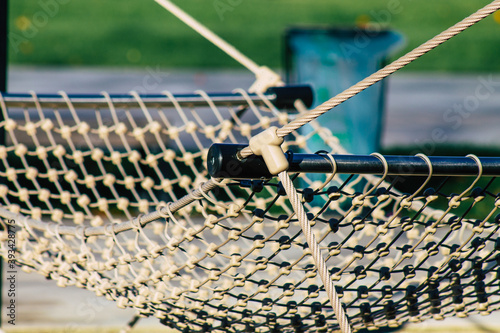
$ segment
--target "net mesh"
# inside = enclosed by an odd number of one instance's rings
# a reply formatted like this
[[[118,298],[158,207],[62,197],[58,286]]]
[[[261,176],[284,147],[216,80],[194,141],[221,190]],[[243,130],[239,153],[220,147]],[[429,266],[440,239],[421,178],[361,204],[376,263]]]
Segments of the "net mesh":
[[[12,218],[16,221],[17,261],[24,271],[42,274],[62,287],[73,286],[86,289],[115,302],[119,308],[135,308],[143,316],[155,316],[168,326],[187,331],[206,331],[216,329],[227,331],[330,331],[339,328],[303,234],[282,186],[276,179],[264,181],[225,181],[210,192],[198,195],[192,203],[175,212],[169,211],[170,204],[209,181],[205,165],[209,145],[220,142],[245,143],[254,135],[271,126],[285,124],[295,115],[277,110],[263,95],[257,102],[242,90],[236,90],[241,102],[216,103],[205,92],[197,92],[204,102],[195,105],[178,101],[174,95],[166,92],[162,103],[147,103],[137,94],[131,94],[132,101],[118,103],[106,94],[94,101],[81,103],[63,93],[45,102],[33,93],[29,99],[0,99],[4,120],[0,124],[6,135],[6,143],[0,146],[0,214],[3,226],[1,252],[8,258],[7,225]],[[401,325],[430,318],[441,319],[448,316],[464,317],[474,313],[487,314],[499,308],[500,242],[498,235],[500,199],[498,184],[493,177],[435,177],[431,174],[427,177],[382,177],[358,175],[293,175],[320,246],[327,255],[326,262],[354,330]],[[345,153],[335,136],[318,122],[313,122],[306,134],[297,132],[284,144],[285,149],[313,153],[308,146],[314,136],[320,137],[329,153]],[[140,223],[135,217],[157,211],[160,215],[148,223]]]

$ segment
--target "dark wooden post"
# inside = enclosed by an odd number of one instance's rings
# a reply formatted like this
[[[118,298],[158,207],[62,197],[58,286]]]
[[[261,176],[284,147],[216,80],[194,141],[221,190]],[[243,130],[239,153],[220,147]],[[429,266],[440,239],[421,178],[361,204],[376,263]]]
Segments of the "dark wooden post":
[[[7,92],[7,68],[8,46],[8,0],[0,0],[0,92]],[[0,139],[2,141],[5,139],[3,134]]]

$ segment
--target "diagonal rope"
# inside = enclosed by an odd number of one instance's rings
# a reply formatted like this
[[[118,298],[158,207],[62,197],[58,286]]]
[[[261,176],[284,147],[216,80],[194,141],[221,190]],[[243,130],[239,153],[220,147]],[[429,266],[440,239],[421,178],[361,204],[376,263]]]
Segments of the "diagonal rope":
[[[257,80],[250,89],[251,92],[264,92],[270,87],[283,85],[280,75],[265,66],[260,66],[226,41],[221,38],[170,1],[171,0],[154,0],[160,5],[198,33],[231,57],[256,75]]]
[[[286,171],[279,173],[279,178],[282,183],[294,210],[299,220],[302,229],[304,233],[312,256],[328,296],[338,322],[342,333],[351,333],[351,328],[348,319],[337,294],[333,282],[331,278],[324,259],[321,253],[321,250],[311,227],[310,223],[295,187],[287,172]]]
[[[495,0],[489,4],[433,38],[371,75],[334,97],[292,121],[277,131],[278,137],[284,137],[308,123],[371,86],[392,74],[453,37],[500,9],[500,0]],[[241,157],[247,157],[252,155],[252,150],[248,147],[241,151]]]
[[[160,5],[166,9],[194,30],[218,47],[249,70],[256,74],[259,70],[260,66],[239,51],[233,46],[221,38],[197,21],[191,16],[182,10],[177,6],[168,0],[154,0]]]

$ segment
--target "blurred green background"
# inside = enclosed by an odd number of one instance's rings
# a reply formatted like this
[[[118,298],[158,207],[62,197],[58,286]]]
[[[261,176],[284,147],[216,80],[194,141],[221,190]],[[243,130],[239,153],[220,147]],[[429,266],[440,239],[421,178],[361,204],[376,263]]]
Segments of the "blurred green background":
[[[58,65],[125,66],[138,67],[148,65],[182,68],[211,68],[238,67],[238,64],[209,43],[152,0],[10,0],[10,63],[28,65]],[[387,26],[402,32],[407,38],[407,45],[400,54],[422,43],[491,1],[452,0],[430,1],[395,0],[360,0],[356,1],[328,0],[176,0],[178,5],[260,64],[275,67],[282,66],[282,41],[285,28],[292,25],[323,25],[350,26],[372,24]],[[500,71],[500,11],[409,66],[407,70],[462,72]]]

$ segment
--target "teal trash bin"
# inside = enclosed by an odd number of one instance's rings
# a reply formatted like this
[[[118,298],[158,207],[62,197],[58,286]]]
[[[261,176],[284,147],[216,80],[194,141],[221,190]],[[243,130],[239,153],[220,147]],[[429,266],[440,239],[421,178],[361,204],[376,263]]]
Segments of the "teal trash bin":
[[[288,84],[310,84],[316,94],[315,105],[319,105],[380,69],[385,63],[388,56],[404,43],[403,35],[390,30],[378,31],[371,31],[358,28],[349,29],[343,28],[292,28],[287,30],[285,37],[285,64]],[[383,123],[384,95],[384,82],[379,82],[319,118],[323,126],[330,128],[347,151],[354,154],[368,154],[379,150]],[[316,135],[309,140],[308,145],[312,150],[322,150],[326,148],[321,138]],[[306,134],[312,128],[304,128],[302,134]]]

